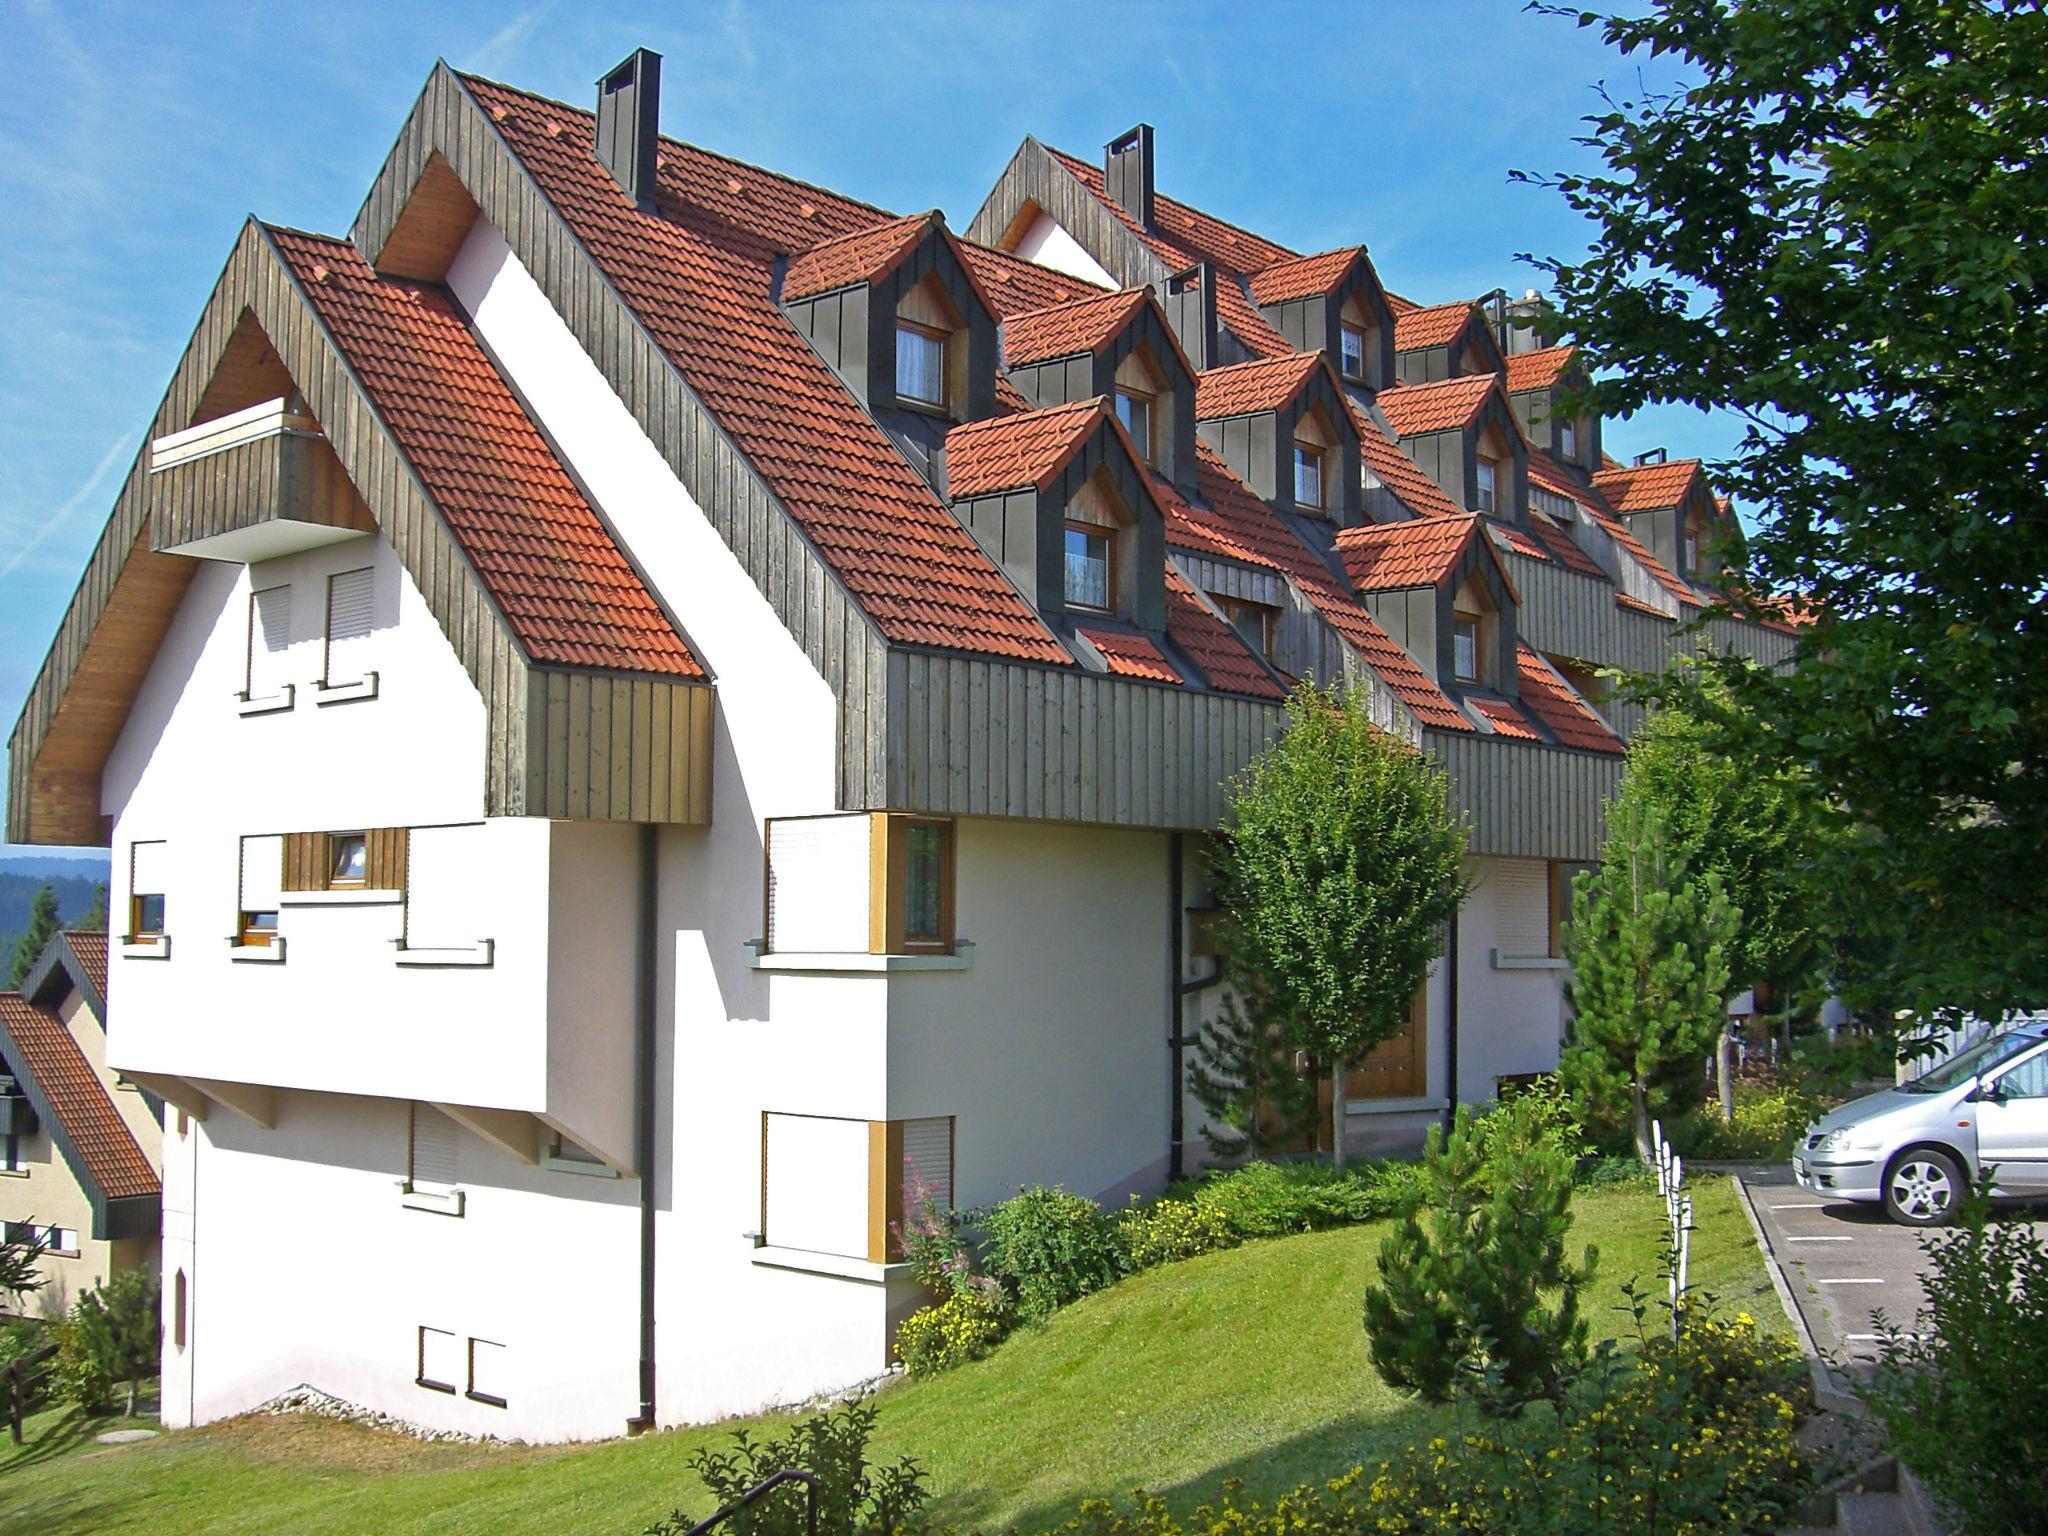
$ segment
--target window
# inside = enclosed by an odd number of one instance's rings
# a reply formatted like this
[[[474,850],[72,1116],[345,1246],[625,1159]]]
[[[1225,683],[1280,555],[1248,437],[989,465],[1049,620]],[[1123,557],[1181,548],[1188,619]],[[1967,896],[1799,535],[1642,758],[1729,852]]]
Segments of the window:
[[[240,945],[246,947],[271,947],[277,935],[278,914],[276,910],[243,910],[240,915],[237,938]]]
[[[1276,610],[1266,605],[1230,597],[1216,597],[1215,601],[1226,619],[1251,648],[1258,654],[1268,658],[1272,656],[1278,616]]]
[[[5,1241],[24,1245],[40,1243],[45,1254],[57,1257],[77,1257],[79,1253],[79,1235],[77,1230],[58,1226],[12,1221],[4,1223]]]
[[[1497,511],[1498,501],[1497,482],[1498,478],[1496,461],[1481,457],[1477,462],[1476,506],[1479,511],[1492,512]]]
[[[2048,1051],[2028,1058],[1999,1077],[1997,1084],[2002,1096],[2009,1099],[2031,1099],[2048,1098]]]
[[[251,700],[281,695],[288,685],[287,660],[291,622],[291,589],[288,584],[251,592],[244,697]]]
[[[369,567],[332,574],[328,579],[323,681],[330,686],[362,681],[366,677],[365,654],[374,617],[373,572]]]
[[[187,1345],[188,1283],[186,1273],[178,1268],[174,1277],[172,1330],[174,1347],[181,1353]]]
[[[1480,677],[1479,662],[1479,619],[1459,614],[1454,619],[1454,675],[1458,682],[1478,682]]]
[[[1366,376],[1366,360],[1367,334],[1362,328],[1344,323],[1340,328],[1340,344],[1341,372],[1345,378],[1362,381]]]
[[[430,1104],[414,1102],[411,1106],[408,1165],[408,1184],[411,1192],[449,1192],[458,1182],[457,1150],[458,1140],[456,1124],[447,1115]]]
[[[1323,493],[1324,450],[1318,446],[1298,442],[1295,446],[1295,501],[1302,507],[1321,510],[1324,506]]]
[[[907,948],[943,947],[946,943],[943,915],[946,853],[951,829],[944,823],[920,822],[910,824],[904,831],[906,859],[904,942]]]
[[[1559,427],[1558,441],[1561,455],[1568,460],[1576,460],[1578,453],[1576,425],[1571,421],[1563,421]]]
[[[469,1399],[500,1408],[508,1406],[505,1391],[505,1359],[507,1352],[505,1345],[472,1337],[468,1342],[468,1366],[466,1395]]]
[[[549,1141],[545,1161],[559,1171],[585,1173],[597,1176],[616,1176],[616,1171],[595,1154],[575,1141],[557,1132]]]
[[[23,1138],[20,1132],[10,1129],[0,1140],[0,1172],[13,1173],[26,1173],[28,1169],[23,1148]]]
[[[463,1377],[463,1351],[461,1341],[455,1333],[422,1325],[418,1329],[416,1384],[427,1389],[453,1394],[459,1390],[457,1383]]]
[[[1699,563],[1699,535],[1694,531],[1688,529],[1683,540],[1683,569],[1681,574],[1692,576],[1697,572]]]
[[[279,834],[245,836],[239,840],[240,865],[236,931],[238,945],[245,947],[271,947],[277,936],[278,910],[282,899],[284,840]]]
[[[1132,390],[1119,388],[1116,392],[1115,401],[1117,414],[1141,456],[1149,464],[1156,463],[1156,447],[1153,434],[1153,400],[1151,396]]]
[[[906,1217],[915,1216],[920,1202],[948,1208],[954,1204],[955,1122],[951,1115],[878,1122],[779,1111],[763,1114],[762,1221],[760,1236],[763,1245],[886,1262],[899,1260]]]
[[[952,821],[881,813],[876,822],[869,890],[870,950],[875,953],[950,953],[954,947],[955,877]]]
[[[899,321],[897,328],[896,390],[900,399],[941,409],[945,407],[946,341],[944,333],[926,327]]]
[[[1100,612],[1109,612],[1114,587],[1112,530],[1093,524],[1071,521],[1066,524],[1064,551],[1064,600],[1067,606]]]
[[[883,836],[882,824],[865,814],[770,818],[763,829],[766,870],[766,950],[770,953],[863,953],[871,951],[871,915],[868,898],[878,837]]]
[[[131,843],[130,901],[128,941],[151,943],[161,940],[165,932],[166,910],[167,843],[160,841]]]
[[[330,834],[328,850],[328,886],[362,886],[365,882],[367,871],[367,837],[361,833]]]

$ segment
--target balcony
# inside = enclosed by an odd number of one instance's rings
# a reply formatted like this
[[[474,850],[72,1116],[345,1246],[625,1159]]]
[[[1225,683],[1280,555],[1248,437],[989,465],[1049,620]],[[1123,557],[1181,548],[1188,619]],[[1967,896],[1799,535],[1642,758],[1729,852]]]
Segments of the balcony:
[[[32,1105],[22,1093],[16,1079],[0,1075],[0,1136],[27,1136],[37,1130],[38,1122]]]
[[[165,964],[116,961],[111,979],[110,1063],[180,1107],[205,1114],[220,1106],[267,1126],[285,1109],[281,1089],[431,1102],[515,1156],[535,1162],[556,1130],[620,1169],[632,1158],[638,841],[634,828],[507,817],[466,825],[411,828],[405,858],[371,885],[305,891],[276,873],[276,835],[184,848],[164,879],[171,906],[187,916],[188,938]],[[272,941],[258,950],[231,931],[238,906],[276,913]],[[251,884],[258,863],[272,870],[263,889]],[[197,925],[208,911],[220,913],[216,933]]]
[[[151,550],[213,560],[252,563],[371,533],[375,524],[316,423],[281,398],[154,440],[150,446]]]

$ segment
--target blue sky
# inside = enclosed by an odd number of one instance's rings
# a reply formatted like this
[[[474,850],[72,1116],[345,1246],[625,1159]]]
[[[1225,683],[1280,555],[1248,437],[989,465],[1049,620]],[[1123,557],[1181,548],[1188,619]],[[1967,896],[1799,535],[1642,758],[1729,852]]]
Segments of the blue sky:
[[[598,75],[639,44],[664,54],[663,131],[900,211],[938,206],[962,229],[1024,134],[1086,156],[1138,119],[1156,125],[1161,190],[1306,252],[1364,240],[1389,286],[1428,303],[1532,284],[1514,252],[1574,253],[1587,233],[1550,192],[1507,184],[1510,169],[1551,170],[1585,163],[1572,140],[1595,105],[1594,82],[1637,77],[1592,34],[1502,0],[1368,0],[1362,3],[905,3],[481,4],[287,6],[203,0],[171,6],[0,0],[0,570],[0,713],[11,726],[212,283],[245,216],[343,234],[436,57],[582,105]],[[1674,408],[1609,426],[1608,448],[1619,457],[1653,446],[1712,456],[1733,444],[1733,427]]]

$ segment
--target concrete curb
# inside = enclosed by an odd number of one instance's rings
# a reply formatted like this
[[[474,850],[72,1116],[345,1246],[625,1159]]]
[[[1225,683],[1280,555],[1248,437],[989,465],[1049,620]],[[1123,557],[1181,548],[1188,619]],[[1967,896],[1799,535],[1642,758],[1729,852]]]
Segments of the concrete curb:
[[[1817,1406],[1850,1418],[1862,1418],[1866,1410],[1861,1398],[1842,1380],[1822,1356],[1793,1294],[1774,1248],[1755,1209],[1752,1194],[1740,1174],[1729,1175],[1778,1298],[1806,1359],[1812,1388]]]

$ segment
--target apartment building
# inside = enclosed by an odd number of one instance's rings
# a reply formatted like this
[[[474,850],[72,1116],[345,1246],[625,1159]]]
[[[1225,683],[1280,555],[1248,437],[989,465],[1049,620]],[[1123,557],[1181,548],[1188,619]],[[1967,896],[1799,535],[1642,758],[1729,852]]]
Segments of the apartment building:
[[[0,1222],[9,1237],[39,1239],[45,1250],[36,1267],[42,1285],[18,1299],[22,1311],[35,1316],[62,1316],[76,1297],[124,1270],[155,1270],[160,1257],[162,1104],[107,1064],[108,937],[104,932],[66,931],[55,934],[16,992],[0,992]],[[0,1296],[0,1309],[18,1300]]]
[[[1476,889],[1402,1038],[1353,1076],[1357,1145],[1411,1144],[1446,1105],[1554,1064],[1563,1022],[1556,929],[1561,881],[1593,857],[1632,717],[1603,698],[1602,666],[1653,667],[1700,644],[1781,658],[1787,636],[1713,614],[1706,535],[1727,519],[1694,464],[1610,465],[1592,423],[1553,409],[1576,359],[1511,326],[1504,303],[1418,307],[1384,288],[1363,246],[1306,257],[1159,193],[1148,127],[1085,163],[1027,140],[963,234],[937,212],[901,216],[659,134],[659,58],[640,51],[601,80],[593,112],[436,67],[346,237],[249,224],[238,235],[11,740],[10,837],[113,849],[112,1062],[176,1111],[164,1150],[165,1418],[202,1423],[304,1383],[440,1429],[538,1439],[594,1437],[785,1402],[875,1376],[916,1293],[895,1246],[907,1190],[968,1206],[1040,1181],[1121,1200],[1197,1163],[1200,1113],[1182,1094],[1183,1049],[1217,1004],[1202,858],[1230,777],[1271,737],[1294,679],[1351,680],[1384,727],[1444,762],[1471,827]]]

